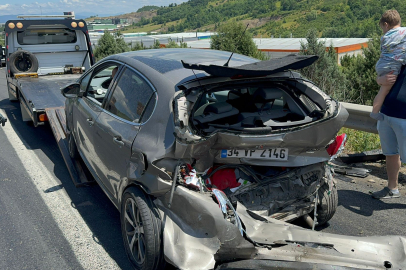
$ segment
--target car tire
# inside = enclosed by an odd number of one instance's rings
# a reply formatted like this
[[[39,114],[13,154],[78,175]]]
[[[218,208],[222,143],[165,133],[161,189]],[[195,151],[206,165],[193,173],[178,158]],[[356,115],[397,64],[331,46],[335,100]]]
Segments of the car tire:
[[[163,257],[162,234],[162,225],[158,210],[154,205],[150,197],[138,188],[136,187],[130,187],[123,193],[120,218],[121,222],[122,235],[126,252],[129,259],[135,269],[140,270],[150,270],[163,269],[165,266],[165,262]]]
[[[326,224],[334,215],[336,211],[338,204],[338,196],[337,187],[334,185],[330,193],[329,190],[329,186],[328,184],[324,184],[324,185],[320,187],[318,191],[319,195],[319,201],[317,207],[317,225],[320,226]]]
[[[22,50],[18,50],[11,54],[9,58],[9,62],[10,72],[14,74],[18,73],[27,72],[37,72],[39,66],[37,57],[35,55],[28,51]]]
[[[69,154],[72,159],[78,159],[80,156],[72,133],[70,131],[67,136],[68,146]]]

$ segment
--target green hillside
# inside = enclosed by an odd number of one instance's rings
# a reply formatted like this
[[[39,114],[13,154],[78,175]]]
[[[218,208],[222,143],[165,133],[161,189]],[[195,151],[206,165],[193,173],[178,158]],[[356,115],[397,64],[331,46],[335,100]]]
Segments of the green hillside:
[[[268,37],[272,36],[279,37],[304,37],[308,29],[315,28],[319,31],[320,36],[327,37],[367,37],[374,33],[380,34],[378,22],[381,15],[386,9],[396,8],[406,21],[406,1],[402,0],[279,0],[191,0],[181,4],[172,4],[166,7],[160,7],[156,9],[156,15],[151,18],[143,18],[124,30],[124,32],[141,31],[179,32],[196,30],[203,31],[209,30],[215,31],[219,23],[234,19],[250,24],[249,29],[256,36]]]

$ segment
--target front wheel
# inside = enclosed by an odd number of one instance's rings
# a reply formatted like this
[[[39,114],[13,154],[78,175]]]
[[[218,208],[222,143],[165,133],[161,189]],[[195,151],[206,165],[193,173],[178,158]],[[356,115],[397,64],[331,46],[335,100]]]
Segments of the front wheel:
[[[134,187],[130,187],[125,192],[122,199],[121,210],[121,223],[122,235],[126,252],[128,257],[135,269],[144,270],[150,270],[163,269],[164,265],[162,242],[162,227],[160,218],[157,209],[153,204],[149,196],[145,194],[138,188]]]

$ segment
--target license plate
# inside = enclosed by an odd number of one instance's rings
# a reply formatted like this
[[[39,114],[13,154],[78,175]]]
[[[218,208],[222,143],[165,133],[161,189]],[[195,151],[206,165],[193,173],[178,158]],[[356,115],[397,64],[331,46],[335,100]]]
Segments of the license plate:
[[[286,148],[272,148],[274,149],[254,150],[221,150],[221,158],[248,158],[259,159],[278,160],[287,161],[288,159],[288,149]]]

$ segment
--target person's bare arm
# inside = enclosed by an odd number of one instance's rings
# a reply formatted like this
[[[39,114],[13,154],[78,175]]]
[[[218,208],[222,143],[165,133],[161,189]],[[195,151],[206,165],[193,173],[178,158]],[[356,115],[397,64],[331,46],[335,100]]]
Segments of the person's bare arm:
[[[385,86],[391,86],[396,82],[397,76],[398,75],[393,75],[393,71],[392,71],[387,74],[379,77],[378,76],[376,82],[377,80],[378,85]]]

